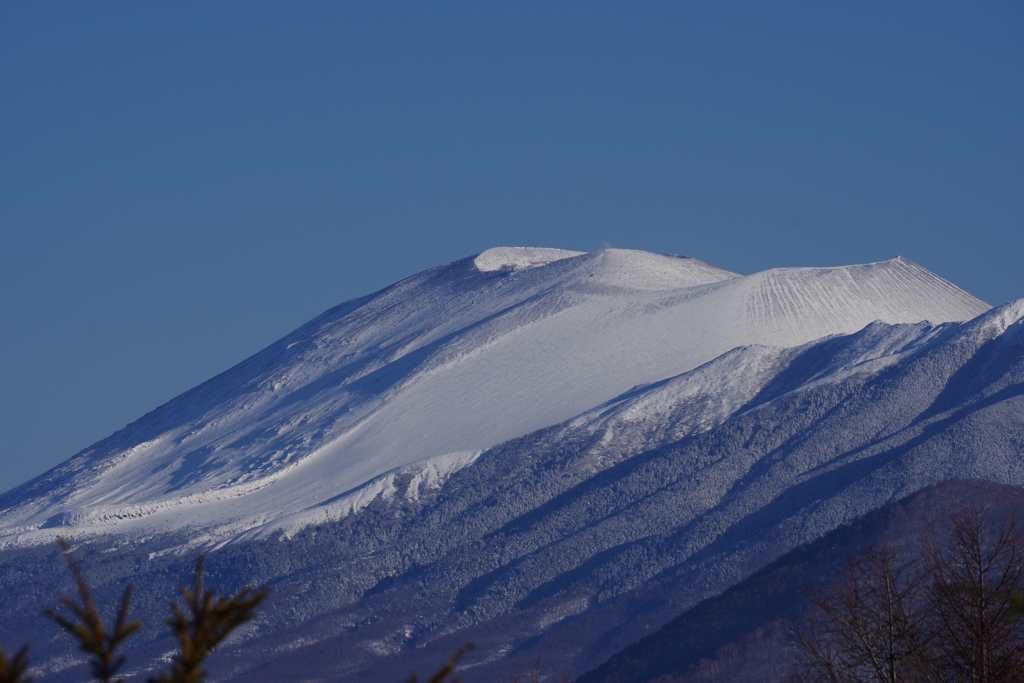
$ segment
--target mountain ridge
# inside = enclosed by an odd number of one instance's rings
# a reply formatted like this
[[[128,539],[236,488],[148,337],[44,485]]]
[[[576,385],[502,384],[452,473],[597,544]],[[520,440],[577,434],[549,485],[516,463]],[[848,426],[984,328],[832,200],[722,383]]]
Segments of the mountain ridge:
[[[175,510],[187,510],[192,525],[197,511],[212,523],[233,517],[226,529],[266,526],[266,511],[287,508],[293,516],[416,462],[467,462],[465,455],[568,418],[624,391],[633,380],[656,381],[706,362],[734,347],[756,343],[790,346],[829,334],[854,331],[870,320],[961,319],[988,306],[905,258],[856,267],[777,269],[742,277],[693,259],[614,249],[588,253],[522,248],[498,248],[412,276],[377,293],[336,307],[222,375],[179,397],[75,458],[0,499],[3,543],[19,542],[47,528],[100,528],[165,517],[158,525],[178,525]],[[155,425],[136,438],[130,432],[146,421]],[[10,505],[21,497],[21,515]]]
[[[35,486],[61,485],[67,504],[47,507],[58,497],[35,496],[0,514],[7,545],[0,549],[0,576],[11,590],[0,598],[0,613],[29,633],[46,633],[29,609],[61,592],[48,536],[70,535],[90,576],[103,575],[107,592],[129,580],[150,587],[137,598],[145,622],[155,624],[194,550],[206,550],[212,574],[229,585],[274,585],[260,620],[220,653],[216,680],[395,679],[431,669],[469,639],[479,646],[464,662],[472,677],[498,677],[516,658],[538,657],[575,675],[585,672],[690,607],[731,587],[794,548],[897,498],[951,477],[1024,485],[1024,299],[993,309],[905,259],[837,269],[794,269],[738,277],[688,259],[619,251],[579,254],[508,250],[487,254],[481,271],[473,257],[438,267],[330,311],[233,369],[144,418],[139,425],[64,466],[63,480],[36,479]],[[414,436],[398,461],[371,461],[370,477],[345,479],[343,456],[402,435]],[[254,485],[290,466],[272,485],[233,499],[168,508],[164,496],[223,491],[217,485]],[[74,656],[57,642],[45,641],[36,652],[53,683],[76,680]],[[131,653],[141,672],[165,655],[171,644],[152,625]],[[124,513],[140,491],[165,507],[140,517],[104,523],[102,515]],[[466,423],[441,417],[469,409],[473,439],[444,441]],[[488,446],[490,420],[513,435]],[[158,487],[135,489],[126,473],[157,479]],[[806,312],[805,326],[789,330],[779,320]],[[248,453],[253,467],[225,477]],[[781,311],[761,325],[757,313]]]

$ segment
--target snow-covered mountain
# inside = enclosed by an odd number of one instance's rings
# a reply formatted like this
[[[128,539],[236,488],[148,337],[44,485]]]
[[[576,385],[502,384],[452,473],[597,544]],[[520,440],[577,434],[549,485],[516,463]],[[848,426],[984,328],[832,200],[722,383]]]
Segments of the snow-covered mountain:
[[[634,387],[683,373],[740,346],[791,347],[829,335],[855,332],[869,323],[945,322],[973,318],[989,306],[906,259],[851,267],[777,269],[742,277],[693,259],[614,249],[585,253],[549,249],[495,248],[473,257],[421,273],[371,296],[342,304],[236,367],[176,399],[0,500],[0,543],[43,541],[72,529],[93,532],[203,527],[211,538],[222,539],[338,518],[392,487],[388,475],[409,467],[431,482],[473,461],[484,449],[575,416]]]
[[[611,249],[584,254],[556,250],[500,248],[414,276],[374,295],[342,304],[234,368],[183,395],[0,500],[0,581],[19,589],[0,599],[0,612],[27,633],[46,634],[27,614],[61,590],[52,572],[55,551],[47,541],[60,534],[78,540],[88,570],[105,579],[99,590],[115,594],[127,579],[148,586],[137,606],[149,624],[133,656],[143,668],[171,647],[159,631],[164,605],[196,546],[210,550],[211,572],[228,586],[269,582],[275,589],[261,622],[220,655],[218,677],[251,680],[397,680],[430,669],[467,640],[479,643],[467,663],[474,678],[492,679],[520,659],[540,655],[554,667],[581,674],[701,600],[725,590],[784,554],[882,505],[947,478],[982,479],[1024,485],[1024,300],[993,308],[906,259],[849,267],[778,269],[741,277],[693,259]],[[51,680],[76,680],[70,649],[54,641],[38,650]]]

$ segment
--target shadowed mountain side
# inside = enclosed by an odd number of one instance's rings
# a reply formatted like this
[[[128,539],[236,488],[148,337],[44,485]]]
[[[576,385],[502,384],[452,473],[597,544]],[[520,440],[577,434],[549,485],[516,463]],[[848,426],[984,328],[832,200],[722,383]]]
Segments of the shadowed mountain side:
[[[800,594],[806,585],[824,580],[834,573],[850,553],[873,543],[887,543],[914,557],[922,551],[922,539],[932,529],[941,529],[949,514],[974,505],[993,520],[1013,515],[1024,519],[1024,488],[977,481],[948,480],[927,488],[869,514],[787,554],[720,595],[705,600],[677,617],[653,634],[619,652],[602,665],[578,678],[576,683],[726,683],[779,681],[786,674],[788,643],[780,620],[796,617],[805,604]]]

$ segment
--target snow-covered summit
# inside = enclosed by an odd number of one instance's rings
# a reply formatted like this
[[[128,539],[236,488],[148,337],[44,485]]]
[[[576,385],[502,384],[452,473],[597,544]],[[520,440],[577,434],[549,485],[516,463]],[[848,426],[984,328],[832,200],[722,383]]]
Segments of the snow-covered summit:
[[[588,278],[587,284],[627,287],[631,289],[652,290],[677,289],[739,277],[739,275],[716,267],[694,258],[671,255],[660,255],[642,251],[610,248],[590,253],[551,249],[499,247],[485,251],[472,261],[480,271],[517,270],[547,265],[556,261],[563,261],[562,267]]]
[[[873,322],[902,323],[964,321],[988,310],[988,305],[907,259],[835,268],[788,268],[741,276],[694,259],[615,249],[584,253],[560,250],[504,247],[420,273],[372,295],[340,305],[232,369],[177,398],[0,500],[0,538],[9,542],[41,540],[70,526],[83,530],[141,527],[150,531],[188,525],[219,528],[221,536],[338,515],[387,484],[387,473],[417,467],[440,474],[471,462],[480,450],[576,416],[637,386],[679,375],[740,346],[794,347],[824,336],[854,332]]]
[[[546,248],[514,247],[495,247],[482,252],[473,259],[474,266],[483,272],[502,270],[520,269],[541,266],[556,261],[585,254],[583,252]]]

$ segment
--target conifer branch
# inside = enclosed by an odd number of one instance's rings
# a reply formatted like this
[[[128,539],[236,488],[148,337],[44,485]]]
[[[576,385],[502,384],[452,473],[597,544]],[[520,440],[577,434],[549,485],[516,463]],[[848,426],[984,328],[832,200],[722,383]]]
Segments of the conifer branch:
[[[258,590],[246,587],[230,598],[217,598],[213,590],[204,590],[203,583],[204,558],[200,555],[197,559],[194,581],[192,587],[182,587],[181,592],[184,602],[184,607],[177,601],[170,602],[173,616],[167,621],[179,643],[179,652],[175,657],[170,670],[150,679],[148,683],[201,683],[208,674],[202,667],[205,658],[237,627],[257,617],[256,607],[268,596],[269,589],[265,587]]]
[[[117,655],[117,648],[143,625],[139,620],[128,622],[128,615],[133,586],[129,585],[124,591],[118,613],[112,629],[108,632],[98,611],[83,573],[74,558],[69,544],[65,538],[58,538],[59,543],[75,582],[80,602],[66,596],[59,601],[71,614],[70,618],[57,610],[47,609],[43,612],[79,642],[80,649],[90,655],[90,667],[95,678],[106,683],[118,683],[124,679],[114,677],[124,664],[125,658]]]
[[[8,659],[5,652],[0,647],[0,683],[30,683],[34,678],[24,675],[31,663],[26,655],[29,648],[26,644],[19,650],[12,659]]]

